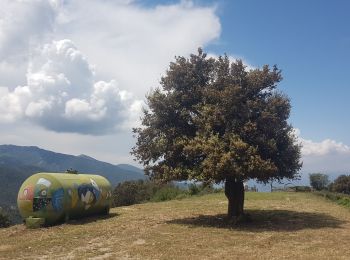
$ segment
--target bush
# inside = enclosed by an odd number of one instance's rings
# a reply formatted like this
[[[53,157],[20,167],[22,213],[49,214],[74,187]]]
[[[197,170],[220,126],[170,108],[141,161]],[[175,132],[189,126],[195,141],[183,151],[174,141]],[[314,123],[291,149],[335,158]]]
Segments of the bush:
[[[113,206],[126,206],[144,202],[150,199],[153,195],[156,189],[156,184],[152,183],[149,181],[137,180],[139,181],[128,181],[118,184],[114,190],[113,195]]]
[[[157,202],[175,199],[181,199],[189,196],[196,195],[202,195],[217,192],[221,190],[214,189],[212,185],[208,185],[202,184],[198,185],[194,184],[189,184],[188,190],[182,189],[172,184],[161,184],[150,181],[139,180],[137,181],[128,181],[118,184],[115,188],[113,194],[113,205],[111,205],[115,207],[122,206],[126,206],[149,201]]]
[[[326,191],[323,191],[319,192],[315,192],[315,194],[322,196],[330,200],[335,202],[340,205],[345,206],[350,208],[350,195],[338,193]]]
[[[200,190],[199,186],[195,184],[190,184],[188,188],[188,194],[192,196],[192,195],[196,195],[199,194]]]
[[[210,194],[218,191],[214,188],[213,189],[213,185],[209,184],[190,184],[188,190],[188,194],[192,196],[193,195],[201,195]]]
[[[113,207],[122,206],[126,206],[144,202],[149,201],[163,201],[172,199],[176,198],[179,194],[186,193],[185,191],[171,184],[161,184],[150,181],[139,180],[137,181],[128,181],[118,184],[114,190],[113,195]]]
[[[297,192],[311,192],[311,187],[307,186],[292,186],[294,187],[290,187],[290,189],[293,189]]]
[[[350,194],[350,175],[341,175],[336,179],[335,179],[333,183],[330,186],[330,190],[334,192],[349,194]]]
[[[174,199],[180,195],[180,194],[184,194],[184,190],[182,190],[174,186],[166,186],[161,188],[152,196],[151,201],[157,202],[161,201],[165,201]]]
[[[0,207],[0,228],[6,227],[10,226],[11,223],[8,217],[3,211]]]

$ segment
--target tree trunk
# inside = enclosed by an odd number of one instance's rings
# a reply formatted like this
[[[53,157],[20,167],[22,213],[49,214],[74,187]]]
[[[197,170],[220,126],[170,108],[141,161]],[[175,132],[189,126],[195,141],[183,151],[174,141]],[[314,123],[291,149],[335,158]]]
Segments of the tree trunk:
[[[231,219],[235,218],[236,220],[239,217],[244,215],[243,206],[244,208],[244,188],[243,181],[232,178],[227,178],[225,182],[225,194],[228,200],[228,218]]]

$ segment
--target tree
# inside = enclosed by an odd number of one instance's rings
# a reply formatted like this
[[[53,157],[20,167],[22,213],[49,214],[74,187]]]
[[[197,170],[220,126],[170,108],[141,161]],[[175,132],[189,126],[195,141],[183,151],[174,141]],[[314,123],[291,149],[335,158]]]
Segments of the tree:
[[[340,175],[339,177],[335,179],[333,183],[330,185],[332,191],[341,193],[350,194],[350,175]]]
[[[329,183],[328,175],[320,173],[311,173],[313,174],[309,174],[310,183],[311,187],[312,187],[316,190],[321,190],[326,189],[326,188]]]
[[[228,199],[228,217],[236,219],[243,215],[244,195],[243,182],[252,178],[265,183],[272,180],[293,179],[297,177],[297,173],[301,167],[300,158],[300,146],[297,142],[291,126],[287,121],[291,108],[289,98],[277,90],[275,85],[282,80],[281,72],[275,65],[272,69],[266,65],[259,69],[248,70],[241,60],[231,62],[228,57],[209,58],[200,48],[197,55],[191,54],[190,58],[176,57],[160,81],[161,87],[151,91],[147,98],[148,109],[144,109],[141,127],[133,129],[137,141],[131,153],[144,165],[146,174],[159,181],[180,180],[193,180],[208,183],[225,183],[225,194]]]

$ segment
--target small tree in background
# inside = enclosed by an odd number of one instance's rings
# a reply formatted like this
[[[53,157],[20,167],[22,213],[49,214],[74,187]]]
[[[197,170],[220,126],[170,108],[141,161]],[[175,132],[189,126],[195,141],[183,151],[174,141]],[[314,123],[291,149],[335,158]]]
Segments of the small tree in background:
[[[348,194],[350,194],[350,175],[341,175],[336,179],[335,179],[333,183],[330,185],[331,189],[331,191]]]
[[[318,191],[321,190],[326,189],[329,183],[328,175],[320,173],[311,173],[310,175],[309,173],[309,178],[311,187]]]
[[[280,70],[275,66],[271,69],[266,65],[261,68],[248,71],[240,59],[232,63],[228,57],[209,58],[200,48],[197,55],[191,55],[189,59],[178,57],[170,66],[160,83],[162,87],[151,92],[147,98],[148,104],[142,119],[142,127],[133,130],[138,141],[132,151],[137,160],[145,166],[145,171],[151,178],[165,182],[171,180],[192,180],[207,183],[216,183],[225,182],[225,194],[228,199],[228,217],[236,219],[243,214],[244,196],[243,182],[252,178],[265,183],[272,180],[295,179],[301,166],[300,159],[300,146],[297,142],[292,128],[287,122],[291,107],[288,97],[276,90],[277,84],[282,78]]]

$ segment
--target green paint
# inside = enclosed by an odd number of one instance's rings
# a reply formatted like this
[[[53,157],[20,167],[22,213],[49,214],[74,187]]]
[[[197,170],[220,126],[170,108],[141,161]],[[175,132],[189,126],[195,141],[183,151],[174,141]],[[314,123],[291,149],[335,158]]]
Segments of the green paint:
[[[25,219],[25,223],[28,228],[38,228],[42,227],[45,223],[45,219],[41,218],[37,218],[29,217]]]
[[[40,218],[45,220],[45,225],[50,225],[71,218],[80,218],[88,215],[102,213],[108,213],[111,201],[112,190],[111,185],[108,180],[103,177],[98,175],[78,174],[54,173],[37,173],[28,178],[22,185],[19,191],[17,202],[20,213],[23,219],[31,218]]]

